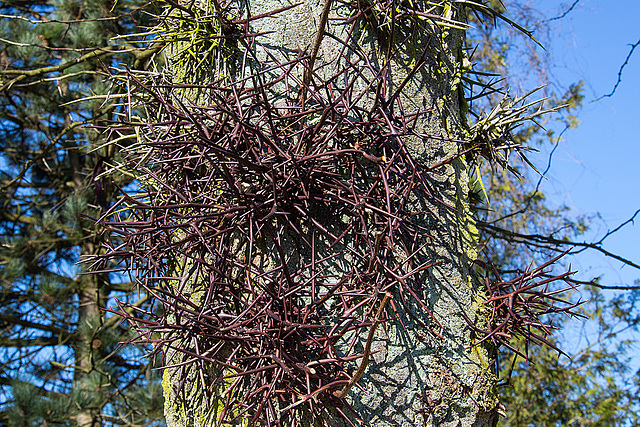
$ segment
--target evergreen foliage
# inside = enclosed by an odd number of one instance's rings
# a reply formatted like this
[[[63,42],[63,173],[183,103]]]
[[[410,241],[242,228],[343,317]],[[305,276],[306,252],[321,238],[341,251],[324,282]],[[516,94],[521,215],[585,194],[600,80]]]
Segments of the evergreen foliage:
[[[13,426],[42,425],[79,425],[83,426],[145,424],[161,419],[162,398],[157,376],[149,371],[150,361],[141,358],[141,349],[130,348],[119,350],[119,342],[127,340],[130,332],[115,319],[107,319],[102,310],[112,297],[142,302],[121,277],[105,274],[83,275],[85,268],[77,264],[81,257],[99,253],[102,239],[93,219],[112,203],[112,181],[100,177],[101,170],[120,155],[112,149],[101,148],[102,136],[94,126],[98,120],[112,119],[117,112],[114,102],[107,98],[109,68],[122,62],[131,67],[143,67],[153,50],[111,39],[148,25],[147,3],[135,0],[117,1],[38,0],[30,2],[8,0],[0,5],[0,200],[0,378],[0,424]],[[114,177],[120,186],[128,183],[121,178]]]

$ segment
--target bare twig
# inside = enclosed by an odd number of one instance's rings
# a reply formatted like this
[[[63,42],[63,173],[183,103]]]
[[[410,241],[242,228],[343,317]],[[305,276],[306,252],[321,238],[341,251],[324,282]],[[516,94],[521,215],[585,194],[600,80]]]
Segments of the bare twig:
[[[624,62],[621,66],[618,72],[617,80],[611,92],[607,94],[601,96],[590,102],[595,102],[599,101],[604,98],[613,96],[621,82],[622,78],[622,74],[624,69],[627,65],[634,51],[640,44],[640,38],[636,43],[630,44],[631,48]]]
[[[325,0],[325,2],[312,50],[307,69],[305,71],[300,97],[303,106],[305,102],[307,89],[311,81],[314,65],[324,36],[329,14],[333,0]]]
[[[383,298],[380,306],[377,311],[372,324],[370,328],[365,347],[364,355],[356,372],[342,390],[333,393],[336,397],[341,399],[345,398],[350,390],[360,378],[363,374],[369,362],[372,342],[375,335],[375,332],[385,307],[391,297],[391,294],[387,292]]]

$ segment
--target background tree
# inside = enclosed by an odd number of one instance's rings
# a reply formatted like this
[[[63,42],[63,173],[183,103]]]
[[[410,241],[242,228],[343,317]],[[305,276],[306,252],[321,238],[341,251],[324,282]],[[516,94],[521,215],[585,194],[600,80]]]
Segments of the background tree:
[[[497,270],[507,276],[526,269],[531,258],[544,259],[566,251],[565,266],[571,262],[571,254],[586,250],[596,250],[633,268],[638,268],[637,261],[622,258],[603,247],[603,241],[589,242],[582,237],[592,224],[593,215],[577,215],[566,206],[552,206],[542,190],[543,177],[549,170],[551,158],[564,133],[578,125],[579,110],[584,98],[582,81],[564,89],[555,84],[548,53],[520,40],[520,36],[507,25],[490,26],[477,22],[469,36],[478,47],[472,59],[480,68],[496,74],[485,78],[485,84],[495,80],[497,75],[505,78],[505,82],[492,85],[495,90],[504,87],[518,88],[522,93],[544,84],[543,90],[554,105],[563,106],[559,114],[549,117],[548,121],[523,127],[514,134],[515,138],[549,153],[549,161],[538,165],[539,171],[532,171],[525,162],[515,158],[512,166],[527,179],[480,163],[478,173],[483,179],[476,182],[477,215],[481,246]],[[638,395],[637,374],[629,369],[638,325],[637,283],[613,287],[620,291],[607,299],[601,289],[613,288],[597,279],[576,279],[574,283],[581,284],[580,299],[586,302],[579,311],[586,317],[581,326],[558,322],[559,329],[551,339],[554,343],[563,342],[569,357],[562,356],[547,346],[529,346],[530,361],[503,354],[500,366],[503,383],[499,390],[507,411],[500,425],[637,425]],[[580,2],[576,1],[560,9],[557,15],[546,16],[526,2],[491,2],[499,10],[506,6],[510,16],[527,28],[536,30],[534,34],[545,46],[557,35],[554,23],[567,16]],[[477,101],[484,102],[501,97],[499,90]],[[620,231],[623,224],[608,233],[605,237]],[[491,89],[476,87],[478,91]]]
[[[103,238],[94,222],[114,200],[112,181],[101,178],[101,172],[120,155],[111,147],[105,147],[101,132],[93,126],[98,120],[113,119],[118,113],[108,79],[113,65],[124,63],[131,67],[144,68],[156,50],[111,39],[148,26],[149,14],[143,11],[151,5],[135,1],[9,1],[0,5],[0,191],[0,373],[0,425],[72,425],[87,426],[148,423],[162,418],[158,411],[161,395],[155,374],[151,373],[149,362],[141,357],[141,350],[132,347],[116,352],[119,342],[127,339],[129,331],[119,325],[119,318],[106,318],[102,310],[113,296],[145,305],[145,296],[133,293],[123,277],[101,273],[86,276],[84,267],[76,264],[81,257],[100,253]],[[121,186],[128,182],[114,176]]]

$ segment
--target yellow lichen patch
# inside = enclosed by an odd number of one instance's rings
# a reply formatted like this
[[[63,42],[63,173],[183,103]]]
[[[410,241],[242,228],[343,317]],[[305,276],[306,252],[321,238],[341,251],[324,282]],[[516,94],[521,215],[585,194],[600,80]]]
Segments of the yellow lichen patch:
[[[227,75],[238,50],[236,37],[239,33],[231,22],[233,17],[225,10],[216,6],[209,0],[199,7],[192,7],[190,16],[181,10],[175,10],[163,19],[163,27],[158,37],[168,45],[167,55],[175,71],[183,74],[177,78],[188,76],[205,71],[219,78]]]

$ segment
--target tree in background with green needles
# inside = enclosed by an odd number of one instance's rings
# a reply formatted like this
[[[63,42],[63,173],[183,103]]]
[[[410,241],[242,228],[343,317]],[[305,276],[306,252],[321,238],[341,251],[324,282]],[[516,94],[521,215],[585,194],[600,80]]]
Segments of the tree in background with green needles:
[[[149,16],[143,9],[154,6],[143,1],[60,0],[10,1],[0,4],[0,204],[0,424],[13,426],[48,425],[144,425],[161,420],[161,394],[156,374],[150,370],[152,362],[141,357],[141,349],[130,347],[119,351],[119,342],[129,339],[129,329],[120,325],[119,317],[108,318],[102,310],[114,296],[143,305],[148,301],[129,287],[127,277],[101,273],[86,276],[86,267],[77,264],[81,257],[100,253],[103,239],[94,221],[113,201],[113,184],[127,185],[128,181],[121,177],[105,179],[99,174],[120,156],[111,148],[104,148],[100,129],[93,127],[98,121],[114,119],[118,112],[114,101],[108,97],[110,68],[122,64],[135,68],[145,68],[158,49],[142,45],[132,45],[113,38],[148,26]]]

